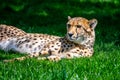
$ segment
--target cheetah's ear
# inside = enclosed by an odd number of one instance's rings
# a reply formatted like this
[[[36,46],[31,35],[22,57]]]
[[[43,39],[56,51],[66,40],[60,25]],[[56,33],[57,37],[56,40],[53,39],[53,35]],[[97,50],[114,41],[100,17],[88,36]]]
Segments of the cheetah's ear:
[[[90,28],[95,29],[96,26],[98,22],[96,19],[93,19],[89,20],[89,22]]]
[[[68,20],[72,19],[70,18],[72,17],[68,16]]]

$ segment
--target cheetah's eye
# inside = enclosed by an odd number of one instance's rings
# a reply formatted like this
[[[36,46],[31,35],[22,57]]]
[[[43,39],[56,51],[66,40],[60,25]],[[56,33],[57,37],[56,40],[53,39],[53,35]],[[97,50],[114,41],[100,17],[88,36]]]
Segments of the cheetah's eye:
[[[71,25],[69,24],[67,24],[67,26],[69,29]]]
[[[81,25],[77,25],[77,28],[81,28],[82,26]]]

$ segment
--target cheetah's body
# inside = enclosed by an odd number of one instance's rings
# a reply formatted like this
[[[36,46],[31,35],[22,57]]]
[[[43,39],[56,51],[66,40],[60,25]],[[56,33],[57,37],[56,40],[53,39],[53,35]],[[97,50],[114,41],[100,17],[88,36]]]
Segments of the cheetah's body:
[[[12,26],[9,26],[1,24],[0,27],[0,49],[4,49],[6,52],[6,48],[8,51],[7,46],[9,48],[7,45],[9,44],[10,46],[8,39],[11,38],[15,37],[13,38],[26,35],[28,34],[22,30]]]
[[[97,21],[96,19],[90,20],[88,20],[84,18],[79,17],[71,18],[69,16],[69,20],[67,24],[67,32],[66,36],[62,38],[62,37],[55,36],[43,34],[32,34],[28,33],[27,35],[16,37],[17,38],[13,37],[8,38],[9,43],[8,44],[4,50],[8,49],[10,50],[17,51],[21,53],[26,53],[30,55],[30,57],[34,57],[42,56],[46,57],[51,60],[58,60],[62,58],[66,58],[83,57],[87,57],[92,56],[94,51],[93,49],[95,38],[95,33],[94,29],[97,23]],[[16,58],[19,59],[23,59],[23,57],[21,58]]]

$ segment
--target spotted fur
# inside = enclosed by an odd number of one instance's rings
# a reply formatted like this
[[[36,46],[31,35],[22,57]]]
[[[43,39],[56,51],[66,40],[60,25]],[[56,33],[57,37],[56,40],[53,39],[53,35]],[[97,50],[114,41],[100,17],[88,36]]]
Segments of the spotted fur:
[[[9,42],[9,38],[18,37],[23,36],[28,34],[22,30],[17,28],[13,26],[10,26],[2,24],[0,26],[0,49],[6,49],[6,46],[9,48],[8,46],[7,46]],[[8,50],[4,50],[6,51]],[[9,43],[9,45],[10,45],[10,44]]]
[[[2,24],[0,26],[0,41],[4,40],[11,37],[15,37],[22,36],[26,35],[26,31],[25,33],[24,31],[13,26],[10,26]]]
[[[19,60],[23,60],[27,58],[34,57],[38,57],[38,59],[48,59],[54,61],[59,60],[63,58],[69,58],[67,59],[74,58],[85,57],[89,57],[93,55],[94,51],[93,46],[94,46],[95,38],[95,30],[94,30],[97,24],[97,20],[96,19],[88,20],[84,18],[80,17],[73,17],[75,18],[68,17],[67,28],[67,33],[65,37],[60,37],[51,35],[43,34],[32,34],[28,33],[27,35],[15,38],[8,38],[9,44],[4,50],[8,49],[11,50],[16,51],[22,53],[26,53],[29,55],[21,58],[17,58],[10,60],[5,60],[6,62],[9,61]]]

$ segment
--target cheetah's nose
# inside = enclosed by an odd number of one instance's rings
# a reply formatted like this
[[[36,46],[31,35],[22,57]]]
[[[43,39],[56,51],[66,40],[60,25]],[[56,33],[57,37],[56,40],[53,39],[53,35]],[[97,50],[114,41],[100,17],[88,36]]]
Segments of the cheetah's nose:
[[[69,37],[72,37],[73,34],[72,33],[68,33]]]

